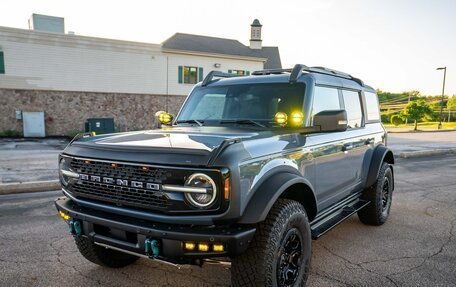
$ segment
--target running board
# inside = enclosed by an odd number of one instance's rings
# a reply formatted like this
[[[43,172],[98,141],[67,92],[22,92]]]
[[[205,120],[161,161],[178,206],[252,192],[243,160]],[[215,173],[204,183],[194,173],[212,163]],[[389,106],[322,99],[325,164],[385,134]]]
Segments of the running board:
[[[311,229],[312,239],[317,239],[349,217],[366,206],[371,202],[357,198],[353,198],[350,202],[344,203],[344,205],[336,209],[332,209],[318,217],[311,222]]]

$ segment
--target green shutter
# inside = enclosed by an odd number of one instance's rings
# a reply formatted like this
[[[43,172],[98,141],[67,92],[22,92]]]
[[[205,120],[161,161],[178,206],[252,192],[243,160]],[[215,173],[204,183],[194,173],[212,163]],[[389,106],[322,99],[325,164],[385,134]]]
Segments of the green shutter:
[[[203,81],[203,69],[204,68],[200,67],[198,69],[198,81]]]
[[[228,74],[229,72],[231,75],[232,71],[233,70],[228,70]]]
[[[178,66],[178,83],[183,83],[183,66]]]
[[[4,55],[3,51],[0,51],[0,74],[5,74],[5,68],[4,59]]]
[[[246,71],[246,75],[249,76],[250,74],[250,72],[248,71]]]

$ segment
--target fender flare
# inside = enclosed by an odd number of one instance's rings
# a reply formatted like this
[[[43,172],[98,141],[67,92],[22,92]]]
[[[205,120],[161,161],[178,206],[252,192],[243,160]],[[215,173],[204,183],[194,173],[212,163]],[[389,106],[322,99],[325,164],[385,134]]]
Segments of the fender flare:
[[[269,176],[258,188],[254,190],[254,194],[250,200],[239,222],[243,224],[254,224],[265,220],[273,205],[287,189],[296,184],[303,184],[307,186],[309,190],[302,190],[303,193],[311,191],[313,203],[315,210],[315,214],[309,215],[309,218],[316,216],[316,199],[314,191],[311,186],[311,185],[306,179],[299,175],[290,172],[282,171]]]
[[[376,181],[383,162],[386,162],[390,164],[394,164],[394,157],[392,151],[385,146],[383,145],[378,145],[374,150],[371,160],[369,170],[364,187],[367,188],[373,185]]]

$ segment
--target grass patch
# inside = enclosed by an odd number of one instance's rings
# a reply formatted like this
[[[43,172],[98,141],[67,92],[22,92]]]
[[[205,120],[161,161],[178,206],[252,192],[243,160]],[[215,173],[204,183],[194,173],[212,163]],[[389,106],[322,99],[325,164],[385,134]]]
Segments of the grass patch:
[[[403,124],[402,124],[398,126],[391,125],[393,124],[385,123],[383,124],[387,130],[392,131],[413,131],[414,127],[414,123],[412,122],[413,123]],[[428,131],[437,130],[438,130],[438,126],[439,122],[420,122],[422,123],[418,123],[418,130]],[[443,122],[442,125],[442,129],[445,130],[456,130],[456,122]]]

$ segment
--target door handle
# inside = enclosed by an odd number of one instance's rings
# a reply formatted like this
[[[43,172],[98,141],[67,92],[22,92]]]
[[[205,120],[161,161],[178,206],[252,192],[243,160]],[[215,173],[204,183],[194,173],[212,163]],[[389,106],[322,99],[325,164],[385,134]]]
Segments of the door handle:
[[[353,148],[353,144],[349,143],[347,143],[342,146],[342,151],[345,152],[349,150],[352,150]]]
[[[368,145],[374,144],[374,139],[369,139],[365,141],[365,144]]]

